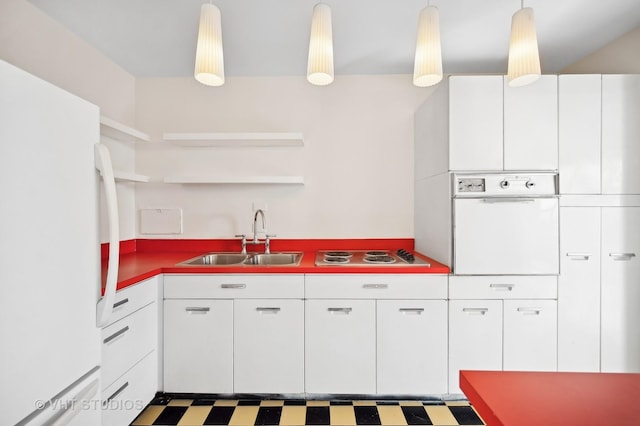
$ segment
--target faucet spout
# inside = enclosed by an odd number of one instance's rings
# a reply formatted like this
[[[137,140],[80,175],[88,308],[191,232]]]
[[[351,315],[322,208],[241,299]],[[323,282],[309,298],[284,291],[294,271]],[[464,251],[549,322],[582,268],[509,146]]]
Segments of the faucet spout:
[[[256,231],[256,227],[258,216],[259,215],[261,215],[262,219],[262,226],[263,230],[265,230],[266,224],[266,220],[264,211],[261,209],[257,209],[254,216],[253,227],[253,243],[256,244],[258,243],[258,235]]]

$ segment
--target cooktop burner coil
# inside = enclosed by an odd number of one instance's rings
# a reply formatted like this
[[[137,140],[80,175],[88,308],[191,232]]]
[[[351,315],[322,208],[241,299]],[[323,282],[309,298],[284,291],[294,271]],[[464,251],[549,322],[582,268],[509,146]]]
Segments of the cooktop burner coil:
[[[392,257],[388,255],[384,254],[385,255],[366,255],[363,259],[365,262],[372,263],[386,264],[390,263],[394,263],[396,260]]]
[[[324,253],[325,258],[326,257],[342,257],[349,258],[353,256],[353,254],[349,252],[345,251],[331,251]]]
[[[349,257],[339,256],[325,256],[323,260],[325,263],[338,264],[343,264],[351,262]]]

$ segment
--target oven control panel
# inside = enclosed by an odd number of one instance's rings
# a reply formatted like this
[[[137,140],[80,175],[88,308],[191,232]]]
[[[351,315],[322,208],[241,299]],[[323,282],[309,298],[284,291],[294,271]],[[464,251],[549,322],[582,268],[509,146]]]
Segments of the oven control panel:
[[[485,178],[457,178],[457,192],[481,192],[479,193],[485,192]]]
[[[557,173],[553,172],[516,172],[506,173],[485,173],[454,174],[453,179],[453,188],[454,196],[461,197],[490,197],[494,196],[499,197],[521,197],[552,196],[557,195]]]

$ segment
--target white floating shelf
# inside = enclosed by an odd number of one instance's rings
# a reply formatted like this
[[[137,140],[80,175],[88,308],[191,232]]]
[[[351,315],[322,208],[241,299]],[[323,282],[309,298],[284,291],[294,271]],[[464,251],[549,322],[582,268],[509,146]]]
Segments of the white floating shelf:
[[[116,140],[128,142],[149,142],[150,138],[147,134],[113,120],[107,117],[101,116],[100,119],[100,134]]]
[[[249,176],[227,177],[192,177],[183,176],[179,177],[164,177],[164,183],[189,184],[273,184],[296,185],[304,185],[304,180],[303,176]]]
[[[290,146],[303,146],[303,133],[283,133],[271,132],[249,133],[239,133],[231,132],[229,133],[164,133],[163,139],[185,147],[267,147]]]
[[[127,182],[149,182],[151,177],[147,176],[119,170],[114,170],[114,176],[116,181]]]

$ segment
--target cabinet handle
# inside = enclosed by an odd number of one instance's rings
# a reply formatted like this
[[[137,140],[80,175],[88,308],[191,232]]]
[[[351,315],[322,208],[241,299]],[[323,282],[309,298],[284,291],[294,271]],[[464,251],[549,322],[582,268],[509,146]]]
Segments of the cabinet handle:
[[[268,313],[275,314],[281,311],[281,308],[279,307],[256,307],[256,311],[260,312],[261,313]]]
[[[463,308],[462,311],[471,315],[485,315],[488,311],[490,309],[486,308]]]
[[[399,308],[399,312],[406,314],[413,314],[420,315],[424,312],[424,308]]]
[[[129,382],[125,382],[122,386],[115,391],[111,396],[107,398],[107,402],[111,401],[112,400],[118,396],[121,393],[129,386]]]
[[[490,284],[490,288],[492,288],[497,291],[512,291],[515,286],[515,284],[511,284],[493,283],[495,284]]]
[[[246,288],[246,284],[221,284],[221,288],[226,289],[242,289]]]
[[[388,284],[363,284],[363,288],[368,289],[386,289],[388,288]]]
[[[566,256],[570,258],[570,260],[574,260],[583,261],[589,260],[589,258],[593,255],[590,253],[566,253]]]
[[[345,308],[333,308],[331,307],[327,309],[329,312],[334,313],[349,314],[352,312],[352,308],[349,307]]]
[[[517,311],[522,313],[524,315],[540,315],[542,308],[536,307],[521,307],[517,308]]]
[[[637,255],[634,253],[609,253],[609,256],[615,261],[626,261],[630,260]]]
[[[210,308],[208,307],[186,307],[185,310],[186,312],[200,314],[205,314],[210,311]]]
[[[535,201],[534,199],[530,198],[484,198],[483,197],[482,202],[490,204],[513,203],[534,203]]]
[[[129,302],[129,300],[130,299],[126,298],[114,303],[113,306],[114,309],[119,307]]]
[[[129,326],[125,326],[125,327],[116,332],[103,340],[103,343],[106,344],[112,341],[118,337],[122,335],[129,330]]]

